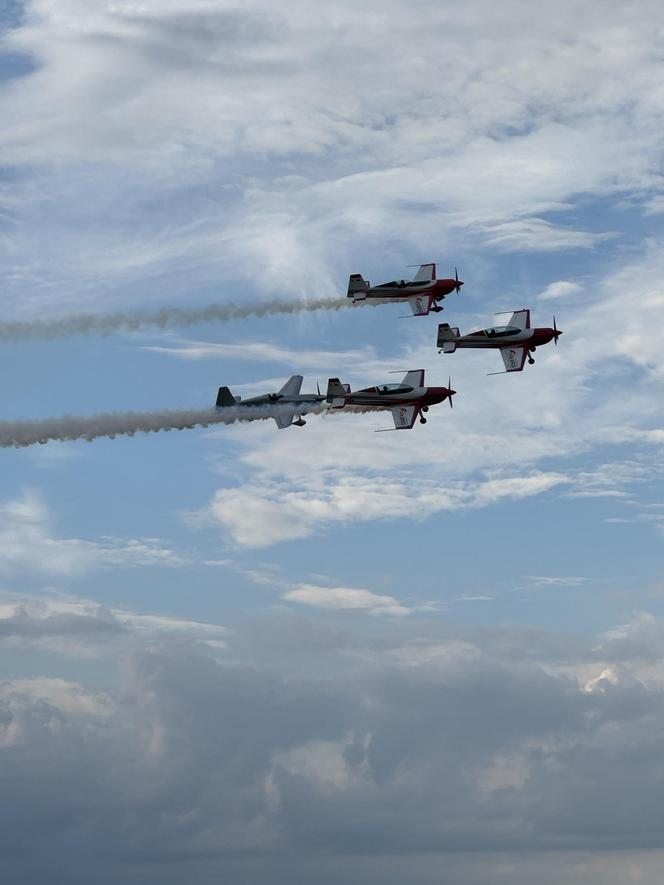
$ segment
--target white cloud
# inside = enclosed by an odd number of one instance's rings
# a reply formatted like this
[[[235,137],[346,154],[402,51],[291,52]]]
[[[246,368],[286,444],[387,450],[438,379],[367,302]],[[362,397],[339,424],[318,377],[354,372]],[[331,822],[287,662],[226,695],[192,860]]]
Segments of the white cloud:
[[[380,595],[364,589],[341,587],[322,587],[309,584],[302,584],[284,594],[283,599],[325,609],[353,611],[360,611],[375,615],[381,615],[402,616],[410,613],[411,609],[404,606],[392,596]]]
[[[56,575],[72,576],[82,574],[93,568],[116,566],[136,567],[141,566],[164,566],[169,567],[181,565],[186,561],[156,538],[130,539],[104,538],[93,541],[55,536],[51,524],[51,519],[47,506],[35,492],[26,492],[20,498],[0,503],[0,570],[22,569]]]
[[[207,512],[229,532],[235,543],[250,547],[263,547],[279,542],[307,537],[326,525],[401,518],[423,519],[437,512],[485,506],[507,499],[520,499],[545,492],[569,481],[564,475],[556,473],[535,473],[525,476],[505,477],[473,482],[457,482],[444,487],[434,480],[416,480],[411,475],[371,477],[355,474],[328,472],[325,476],[303,481],[294,479],[251,482],[239,487],[219,489],[215,494]]]
[[[661,99],[656,35],[648,25],[659,8],[647,0],[607,15],[594,3],[565,1],[553,10],[530,10],[514,0],[498,8],[480,0],[467,9],[439,7],[423,0],[412,11],[397,3],[357,5],[344,0],[312,17],[309,4],[298,0],[285,11],[259,0],[233,7],[215,0],[199,0],[185,9],[169,0],[108,4],[99,0],[33,0],[24,24],[3,36],[8,51],[28,54],[35,62],[32,73],[6,82],[0,105],[4,125],[0,145],[3,162],[21,169],[17,181],[5,183],[3,197],[16,229],[3,257],[8,274],[7,309],[28,312],[90,303],[131,278],[133,298],[173,297],[194,282],[210,285],[217,279],[289,294],[330,294],[344,282],[340,266],[371,247],[379,263],[413,250],[437,252],[441,241],[523,251],[593,247],[607,232],[581,229],[561,216],[576,198],[615,196],[657,206]],[[151,212],[155,189],[167,211]],[[445,77],[430,76],[439,66],[444,44]],[[389,72],[384,67],[385,46],[390,46]],[[20,303],[14,295],[32,285]],[[116,290],[115,301],[131,297]]]
[[[585,577],[575,576],[546,576],[526,575],[524,579],[533,584],[543,586],[579,586],[587,582],[589,579]]]
[[[569,296],[578,294],[582,289],[581,285],[572,281],[560,280],[550,284],[536,296],[538,300],[546,300],[564,298]]]
[[[22,696],[29,697],[32,701],[46,703],[69,715],[77,715],[83,717],[111,716],[114,711],[114,704],[111,696],[103,691],[86,689],[80,684],[59,678],[47,677],[35,677],[31,678],[17,678],[0,681],[0,703]],[[9,740],[15,744],[20,743],[20,734],[14,732]],[[8,735],[4,735],[7,742]],[[4,744],[0,738],[0,745]]]

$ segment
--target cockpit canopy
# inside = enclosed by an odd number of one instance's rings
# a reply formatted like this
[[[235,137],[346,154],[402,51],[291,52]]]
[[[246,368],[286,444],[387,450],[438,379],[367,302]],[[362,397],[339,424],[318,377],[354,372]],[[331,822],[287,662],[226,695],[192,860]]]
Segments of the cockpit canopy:
[[[518,327],[512,326],[499,326],[495,327],[490,327],[478,332],[471,334],[478,336],[484,336],[490,338],[497,338],[517,335],[523,330]]]
[[[421,287],[425,285],[430,281],[405,280],[395,280],[374,286],[377,288],[398,288]]]
[[[395,393],[408,393],[413,391],[413,387],[400,383],[390,383],[392,384],[380,385],[377,389],[380,394]]]

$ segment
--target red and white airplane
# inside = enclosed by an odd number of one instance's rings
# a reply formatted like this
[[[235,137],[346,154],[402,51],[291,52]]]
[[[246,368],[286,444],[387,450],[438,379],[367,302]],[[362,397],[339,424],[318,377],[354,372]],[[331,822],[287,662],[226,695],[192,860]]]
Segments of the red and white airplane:
[[[332,409],[342,409],[361,412],[368,411],[391,410],[396,430],[412,428],[418,416],[422,424],[426,423],[425,414],[430,406],[448,399],[452,408],[452,398],[456,391],[452,390],[448,380],[448,387],[424,387],[425,370],[408,371],[400,383],[386,384],[351,392],[350,385],[341,383],[338,378],[329,378],[326,401]]]
[[[530,328],[530,309],[523,309],[512,313],[509,325],[491,327],[461,336],[458,328],[445,323],[439,325],[437,341],[439,352],[452,353],[458,348],[499,349],[506,369],[501,373],[522,371],[527,357],[529,365],[535,362],[531,354],[537,347],[549,343],[552,339],[557,346],[557,339],[562,332],[557,329],[554,316],[552,328],[548,327]]]
[[[453,291],[459,292],[464,283],[458,279],[458,273],[455,269],[455,279],[436,279],[436,263],[422,264],[413,281],[397,280],[373,286],[359,274],[350,275],[347,297],[353,299],[353,303],[369,302],[378,304],[408,301],[414,316],[425,316],[432,312],[439,312],[444,309],[437,303]]]

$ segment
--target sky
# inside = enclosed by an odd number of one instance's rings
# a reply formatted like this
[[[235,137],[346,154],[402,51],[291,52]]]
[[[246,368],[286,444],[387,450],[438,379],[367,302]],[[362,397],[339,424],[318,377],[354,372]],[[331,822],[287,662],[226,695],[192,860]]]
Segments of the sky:
[[[431,385],[452,384],[459,394],[407,433],[375,434],[391,425],[390,414],[320,415],[282,431],[267,421],[0,450],[0,875],[16,885],[50,882],[55,867],[69,883],[327,883],[491,885],[659,885],[664,861],[661,809],[664,802],[664,333],[664,20],[659,2],[449,2],[203,0],[10,0],[0,8],[0,322],[57,323],[72,315],[286,302],[303,307],[345,294],[350,272],[379,283],[408,275],[407,266],[435,260],[443,277],[459,270],[464,290],[445,299],[443,314],[403,319],[404,305],[253,316],[242,320],[64,337],[0,340],[2,421],[212,407],[220,384],[243,396],[277,390],[291,374],[302,373],[306,392],[336,375],[356,388],[396,379],[388,372],[424,368]],[[555,321],[564,334],[520,374],[487,376],[503,367],[495,352],[436,352],[437,321],[471,330],[500,322],[493,314],[528,307],[539,327]]]

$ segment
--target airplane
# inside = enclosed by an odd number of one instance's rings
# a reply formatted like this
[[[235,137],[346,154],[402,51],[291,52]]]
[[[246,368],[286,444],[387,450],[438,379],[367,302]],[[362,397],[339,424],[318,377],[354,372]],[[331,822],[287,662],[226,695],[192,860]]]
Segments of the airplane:
[[[456,267],[454,279],[436,279],[436,263],[422,264],[413,281],[397,280],[373,286],[359,274],[350,274],[347,297],[352,298],[354,304],[365,301],[377,304],[408,301],[413,316],[425,316],[432,312],[439,312],[444,309],[437,303],[453,291],[459,292],[464,283],[459,280]]]
[[[456,391],[452,390],[450,380],[447,387],[424,387],[425,370],[408,371],[402,381],[398,383],[380,385],[352,392],[349,384],[342,384],[338,378],[329,378],[326,401],[332,409],[346,409],[353,411],[391,410],[396,430],[412,428],[418,416],[423,425],[427,420],[422,413],[427,413],[430,406],[448,399],[452,408],[452,398]]]
[[[491,327],[461,336],[458,328],[445,323],[439,325],[437,341],[439,352],[452,353],[458,348],[487,348],[500,350],[505,368],[504,372],[488,373],[497,374],[522,371],[527,357],[529,364],[533,364],[534,360],[531,354],[540,346],[549,343],[552,339],[557,346],[557,339],[562,332],[557,329],[554,315],[552,328],[548,327],[530,328],[530,309],[522,309],[512,313],[508,326]]]
[[[319,394],[300,394],[303,379],[303,375],[293,375],[278,392],[261,395],[247,399],[234,396],[228,387],[224,386],[219,388],[216,402],[216,408],[221,409],[233,406],[256,406],[276,404],[292,405],[296,407],[302,405],[303,409],[293,408],[293,414],[282,414],[272,416],[279,429],[283,429],[292,425],[303,427],[306,423],[302,416],[307,414],[312,405],[317,405],[325,400],[325,396]]]

